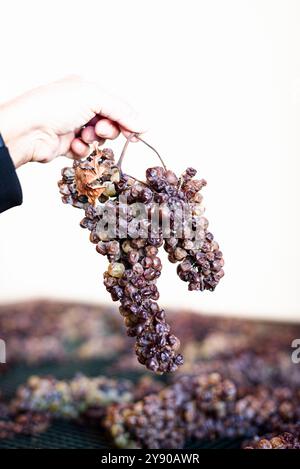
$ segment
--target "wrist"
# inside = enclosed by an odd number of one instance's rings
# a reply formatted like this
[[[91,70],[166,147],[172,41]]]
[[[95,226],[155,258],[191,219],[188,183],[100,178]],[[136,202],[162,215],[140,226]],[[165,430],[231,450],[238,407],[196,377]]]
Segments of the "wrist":
[[[8,113],[5,105],[1,105],[0,108],[0,132],[2,136],[4,142],[6,146],[11,137],[11,133],[9,121]]]
[[[21,99],[19,99],[0,105],[0,131],[5,145],[8,149],[13,162],[16,168],[27,162],[22,150],[22,140],[32,132],[33,127],[30,122],[30,116],[26,117],[25,106]]]
[[[0,131],[6,144],[12,140],[19,137],[24,133],[30,130],[31,125],[29,121],[29,116],[25,117],[22,102],[17,102],[13,101],[0,105]]]

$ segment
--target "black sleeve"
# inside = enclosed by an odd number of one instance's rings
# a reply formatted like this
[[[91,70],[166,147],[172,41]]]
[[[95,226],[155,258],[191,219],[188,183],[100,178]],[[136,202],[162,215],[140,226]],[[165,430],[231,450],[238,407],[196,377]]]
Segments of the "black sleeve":
[[[0,134],[0,213],[10,208],[21,204],[23,199],[21,186],[19,180],[17,176],[13,162],[10,156],[7,148],[4,144]]]

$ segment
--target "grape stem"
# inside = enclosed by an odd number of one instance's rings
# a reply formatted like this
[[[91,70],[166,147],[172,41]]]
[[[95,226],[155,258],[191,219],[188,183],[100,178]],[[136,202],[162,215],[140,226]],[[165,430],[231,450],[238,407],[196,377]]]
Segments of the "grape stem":
[[[147,146],[154,151],[160,160],[165,170],[167,170],[166,166],[162,158],[156,149],[151,145],[139,136],[139,134],[135,133],[130,133],[127,138],[123,148],[119,159],[117,163],[117,166],[121,172],[121,168],[122,164],[127,148],[133,137],[145,144]]]

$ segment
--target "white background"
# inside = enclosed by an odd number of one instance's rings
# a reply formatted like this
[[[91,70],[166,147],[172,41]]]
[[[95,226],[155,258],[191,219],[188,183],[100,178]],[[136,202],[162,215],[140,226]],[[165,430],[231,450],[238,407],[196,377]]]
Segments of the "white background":
[[[180,172],[191,165],[199,169],[199,175],[209,181],[204,193],[210,226],[225,253],[226,275],[214,293],[187,293],[187,286],[176,277],[174,265],[166,265],[160,282],[161,304],[189,306],[202,311],[281,318],[300,318],[299,271],[300,267],[299,242],[300,56],[300,2],[284,0],[192,1],[76,1],[8,1],[1,8],[0,42],[1,46],[0,100],[4,101],[33,86],[72,73],[89,74],[111,90],[121,95],[148,116],[149,124],[148,140],[159,149],[168,165]],[[111,301],[101,282],[107,261],[96,254],[86,232],[79,227],[81,212],[61,203],[56,186],[61,167],[70,161],[60,159],[48,165],[29,164],[18,171],[24,193],[24,205],[0,215],[0,280],[2,301],[41,296],[101,301]],[[157,162],[151,153],[139,143],[128,152],[127,168],[141,177],[145,168]],[[122,143],[121,139],[112,145],[118,152]]]

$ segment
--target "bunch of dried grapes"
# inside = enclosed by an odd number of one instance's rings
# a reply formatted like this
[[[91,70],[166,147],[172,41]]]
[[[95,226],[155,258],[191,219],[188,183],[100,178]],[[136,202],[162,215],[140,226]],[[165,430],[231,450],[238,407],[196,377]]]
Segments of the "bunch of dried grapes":
[[[101,376],[92,378],[79,374],[69,381],[59,380],[52,377],[45,377],[31,376],[25,385],[20,386],[17,391],[16,397],[12,403],[12,408],[17,411],[26,411],[46,413],[55,418],[77,419],[81,416],[88,415],[90,411],[97,412],[98,417],[102,415],[105,407],[112,403],[127,403],[133,400],[134,391],[132,383],[126,380],[118,380],[118,381]]]
[[[94,420],[98,424],[100,419],[105,415],[105,410],[109,405],[116,404],[125,404],[145,397],[146,395],[160,391],[162,386],[159,382],[155,381],[149,377],[142,378],[135,384],[125,379],[111,379],[104,376],[88,377],[82,374],[78,374],[73,378],[69,380],[58,380],[51,376],[43,377],[31,376],[26,383],[18,388],[15,397],[10,404],[10,408],[14,413],[27,412],[45,414],[52,418],[59,418],[79,421],[83,419]],[[1,418],[1,407],[0,409],[0,420]]]
[[[256,436],[252,441],[242,444],[244,449],[300,449],[300,432],[299,425],[289,424],[285,426],[284,431],[268,434],[260,437]]]
[[[239,387],[231,380],[214,371],[198,375],[183,375],[178,377],[174,383],[164,388],[158,393],[149,395],[139,401],[127,404],[109,406],[104,424],[111,435],[117,447],[126,448],[147,448],[154,449],[183,448],[187,441],[213,440],[220,437],[225,438],[253,437],[256,433],[264,433],[276,430],[281,433],[288,431],[294,435],[293,445],[299,444],[299,418],[300,406],[298,393],[287,388],[262,386],[250,389]],[[256,446],[253,440],[247,447]],[[271,445],[276,441],[272,440]]]
[[[236,388],[233,382],[222,377],[216,373],[209,373],[201,376],[182,376],[172,385],[164,388],[158,393],[149,395],[139,401],[126,405],[114,405],[109,407],[104,424],[111,435],[117,447],[122,448],[147,448],[156,449],[183,448],[186,441],[191,438],[214,438],[217,433],[223,429],[222,420],[232,406],[236,398]]]
[[[18,409],[12,409],[8,403],[0,401],[0,440],[11,438],[17,435],[33,435],[44,432],[48,428],[50,421],[48,415],[33,411],[26,411]]]
[[[159,373],[175,371],[183,362],[183,356],[177,352],[181,342],[171,332],[164,311],[158,304],[159,293],[156,283],[161,273],[162,264],[157,251],[164,244],[171,262],[179,261],[178,274],[181,279],[188,282],[190,290],[213,290],[224,274],[222,268],[224,264],[222,254],[208,229],[208,223],[203,213],[201,189],[207,183],[203,180],[193,180],[196,171],[189,167],[180,178],[164,166],[147,169],[145,183],[122,172],[121,166],[125,152],[131,137],[129,137],[118,162],[116,164],[112,150],[93,146],[90,154],[85,160],[75,161],[72,168],[68,167],[62,170],[62,180],[58,183],[63,202],[85,210],[85,216],[81,222],[81,226],[90,230],[90,241],[96,245],[97,252],[107,257],[110,263],[104,275],[104,284],[114,301],[120,301],[120,310],[129,336],[136,337],[135,349],[139,362],[152,371]],[[186,206],[190,209],[191,216],[188,220],[183,216]]]

